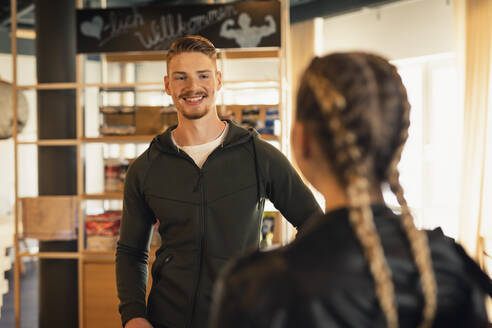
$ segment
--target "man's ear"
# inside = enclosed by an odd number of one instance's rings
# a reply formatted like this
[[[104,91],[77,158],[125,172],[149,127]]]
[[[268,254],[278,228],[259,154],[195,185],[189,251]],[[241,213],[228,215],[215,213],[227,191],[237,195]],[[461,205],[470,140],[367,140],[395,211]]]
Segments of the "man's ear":
[[[222,81],[222,75],[221,71],[217,71],[216,73],[217,83],[217,91],[221,90],[223,84]]]
[[[169,87],[169,78],[166,74],[166,76],[164,76],[164,84],[166,93],[171,96],[170,90]]]

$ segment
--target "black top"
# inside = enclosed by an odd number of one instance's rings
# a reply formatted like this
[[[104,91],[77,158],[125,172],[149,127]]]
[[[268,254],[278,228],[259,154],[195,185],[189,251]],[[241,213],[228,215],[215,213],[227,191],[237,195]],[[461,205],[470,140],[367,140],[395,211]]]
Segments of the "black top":
[[[306,228],[294,242],[288,246],[271,252],[255,252],[239,259],[227,266],[216,285],[211,324],[213,328],[234,327],[238,328],[255,327],[385,327],[385,319],[376,297],[373,280],[359,242],[356,238],[348,218],[348,210],[344,208],[330,212],[323,216],[314,217],[306,223]],[[438,289],[438,307],[434,327],[486,327],[485,293],[492,294],[492,285],[490,279],[464,251],[462,247],[444,235],[440,229],[427,232]],[[401,227],[399,219],[391,210],[382,205],[372,206],[377,230],[381,238],[386,258],[392,273],[400,327],[415,327],[420,323],[423,303],[419,276],[410,252],[409,244]]]
[[[321,211],[315,199],[284,155],[269,143],[260,139],[254,130],[246,130],[229,121],[229,130],[222,144],[211,153],[201,169],[185,152],[178,150],[171,138],[172,127],[154,139],[148,149],[132,163],[126,176],[120,237],[116,254],[116,266],[117,286],[123,324],[135,317],[147,317],[154,327],[202,327],[207,322],[212,294],[212,287],[216,274],[231,257],[251,247],[258,247],[260,228],[265,198],[270,199],[276,207],[293,224],[300,227],[312,215]],[[159,233],[163,239],[152,267],[152,287],[146,304],[147,260],[149,243],[152,227],[159,219]]]

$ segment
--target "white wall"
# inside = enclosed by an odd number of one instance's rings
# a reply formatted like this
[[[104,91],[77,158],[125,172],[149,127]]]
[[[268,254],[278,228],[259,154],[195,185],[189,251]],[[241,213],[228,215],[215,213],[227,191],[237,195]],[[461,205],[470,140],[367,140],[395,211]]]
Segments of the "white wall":
[[[323,51],[327,52],[353,50],[373,51],[390,59],[398,59],[416,57],[453,51],[453,0],[409,0],[386,5],[378,8],[364,9],[356,12],[325,19],[324,24]]]
[[[10,215],[12,210],[15,198],[14,191],[14,150],[12,138],[5,140],[0,140],[0,216]],[[24,146],[19,148],[19,172],[24,172],[22,179],[19,183],[19,192],[22,196],[33,195],[37,195],[37,166],[36,161],[37,157],[34,147]],[[34,84],[36,75],[35,56],[18,56],[18,84]],[[35,135],[36,122],[35,103],[35,92],[24,92],[28,101],[30,111],[28,121],[23,133],[24,140],[28,140],[33,133]],[[8,82],[12,82],[12,56],[9,54],[0,54],[0,79]],[[1,108],[0,110],[12,110],[10,109]]]

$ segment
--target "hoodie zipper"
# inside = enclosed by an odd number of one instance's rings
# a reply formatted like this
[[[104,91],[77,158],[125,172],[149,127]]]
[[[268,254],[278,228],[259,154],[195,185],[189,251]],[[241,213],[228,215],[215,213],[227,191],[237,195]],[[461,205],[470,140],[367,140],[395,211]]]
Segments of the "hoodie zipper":
[[[190,162],[197,170],[199,174],[198,180],[193,192],[200,190],[201,195],[200,218],[201,219],[200,226],[200,246],[198,262],[198,269],[197,274],[193,282],[193,295],[190,306],[188,312],[188,319],[184,327],[190,327],[192,323],[192,317],[195,310],[196,304],[196,298],[198,293],[198,289],[202,266],[203,249],[205,230],[204,224],[205,222],[205,211],[204,198],[203,177],[203,164],[202,168],[198,167],[194,161],[187,153],[176,148],[177,153],[173,153],[173,155],[180,157]]]
[[[200,171],[200,175],[199,180],[201,197],[200,220],[201,218],[200,227],[200,246],[198,262],[198,270],[196,276],[194,280],[193,289],[193,294],[191,302],[190,313],[188,317],[188,321],[185,327],[191,327],[193,319],[196,309],[197,300],[199,296],[199,288],[202,269],[204,251],[205,237],[206,228],[205,225],[206,224],[205,211],[206,204],[205,203],[205,197],[202,171]]]
[[[190,312],[188,317],[188,321],[185,326],[187,328],[191,327],[195,313],[196,309],[197,302],[199,295],[199,291],[200,281],[202,270],[205,245],[206,223],[207,223],[206,216],[206,203],[204,183],[203,174],[203,169],[206,165],[210,158],[214,155],[220,150],[224,150],[223,144],[222,144],[214,150],[208,157],[203,164],[201,169],[195,165],[199,170],[199,179],[197,185],[199,187],[201,195],[201,201],[200,216],[201,220],[200,225],[200,244],[198,270],[197,274],[194,281],[193,288],[193,296],[191,301],[191,305]],[[187,157],[194,162],[186,153],[186,157]]]

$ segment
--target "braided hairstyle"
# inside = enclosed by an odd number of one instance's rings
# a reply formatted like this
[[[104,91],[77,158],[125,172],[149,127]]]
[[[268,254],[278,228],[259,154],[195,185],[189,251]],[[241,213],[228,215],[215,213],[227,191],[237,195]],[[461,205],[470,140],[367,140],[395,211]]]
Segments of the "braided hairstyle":
[[[337,53],[313,60],[303,76],[297,99],[297,120],[306,124],[311,130],[324,151],[327,160],[335,175],[345,190],[348,200],[350,223],[361,245],[375,283],[376,294],[389,328],[398,327],[398,317],[390,268],[386,261],[380,238],[376,230],[370,205],[369,187],[388,182],[401,207],[401,224],[410,244],[411,252],[419,272],[424,299],[424,307],[420,327],[431,327],[435,315],[436,307],[437,289],[426,235],[415,228],[399,179],[398,165],[408,134],[410,107],[405,89],[395,67],[386,60],[376,55],[352,52],[354,53]]]

